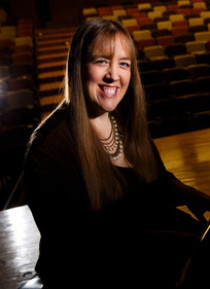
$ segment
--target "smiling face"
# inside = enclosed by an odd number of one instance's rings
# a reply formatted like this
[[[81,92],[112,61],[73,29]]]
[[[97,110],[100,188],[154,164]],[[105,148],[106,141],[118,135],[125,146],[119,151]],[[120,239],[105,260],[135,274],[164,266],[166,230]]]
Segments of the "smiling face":
[[[85,81],[84,86],[86,95],[88,102],[88,110],[91,115],[98,116],[106,112],[110,112],[114,110],[123,98],[128,88],[130,82],[131,76],[131,59],[128,45],[127,45],[125,36],[119,33],[117,33],[111,41],[111,44],[106,47],[99,47],[96,45],[92,52],[91,58],[87,61],[85,68]]]

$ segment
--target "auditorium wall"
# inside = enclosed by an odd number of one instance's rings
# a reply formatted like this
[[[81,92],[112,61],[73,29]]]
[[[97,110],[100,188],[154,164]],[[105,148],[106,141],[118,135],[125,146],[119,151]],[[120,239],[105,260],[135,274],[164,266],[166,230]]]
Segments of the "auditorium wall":
[[[122,3],[126,3],[133,2],[131,3],[140,2],[137,0],[130,1],[128,0],[2,0],[1,2],[7,3],[10,8],[10,14],[15,17],[31,17],[38,28],[39,27],[50,25],[53,27],[66,26],[78,26],[82,21],[82,8],[104,5],[114,5]]]

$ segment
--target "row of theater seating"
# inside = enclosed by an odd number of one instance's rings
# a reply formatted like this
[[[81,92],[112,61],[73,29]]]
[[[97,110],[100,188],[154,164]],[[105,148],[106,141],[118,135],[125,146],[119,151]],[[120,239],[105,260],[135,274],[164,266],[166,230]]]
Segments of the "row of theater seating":
[[[177,1],[178,4],[174,4],[151,6],[152,4],[148,3],[140,4],[132,4],[137,7],[129,8],[123,8],[123,5],[116,7],[115,6],[84,9],[82,13],[86,16],[86,20],[94,18],[113,18],[122,22],[122,23],[131,33],[139,49],[143,49],[148,46],[159,45],[165,46],[170,44],[182,42],[190,42],[194,41],[207,42],[210,40],[210,12],[206,3],[204,2],[199,2],[191,3],[190,6],[195,6],[197,10],[188,10],[191,8],[186,8],[186,1]],[[89,13],[94,13],[95,10],[95,16],[87,17]],[[104,8],[106,12],[103,15],[100,10]],[[182,11],[174,9],[177,9],[181,7],[183,7]],[[205,46],[209,50],[209,43]],[[105,15],[110,11],[111,15]],[[185,6],[182,5],[183,2]],[[203,50],[205,50],[204,46]]]
[[[43,117],[47,116],[58,103],[62,100],[63,96],[62,89],[64,81],[65,70],[68,52],[71,39],[74,33],[76,28],[70,28],[45,29],[41,29],[37,30],[36,43],[37,63],[38,75],[39,91],[40,101],[40,105]]]
[[[5,51],[5,55],[9,49],[12,56],[18,52],[20,57],[11,57],[10,62],[0,66],[0,156],[1,160],[0,173],[0,208],[3,208],[12,194],[12,190],[20,180],[22,176],[21,171],[27,144],[30,136],[39,121],[51,112],[54,107],[60,102],[62,97],[59,91],[64,74],[67,54],[69,47],[69,41],[74,33],[72,29],[58,29],[38,31],[33,28],[33,37],[28,35],[20,38],[31,39],[30,43],[19,43],[17,35],[15,33],[9,39],[5,39],[0,46],[0,50]],[[24,54],[30,54],[32,58],[28,57],[24,58]]]
[[[142,29],[142,25],[149,24],[166,21],[172,23],[165,23],[168,27],[172,28],[174,21],[187,20],[179,25],[188,24],[190,26],[194,26],[203,25],[206,18],[209,18],[209,13],[208,13],[210,5],[208,1],[198,1],[196,2],[192,1],[188,1],[189,5],[186,5],[186,1],[171,1],[167,3],[162,2],[151,4],[152,3],[129,4],[114,6],[108,6],[93,8],[95,7],[83,9],[83,14],[85,21],[98,17],[103,18],[109,18],[122,21],[125,26],[130,27],[138,28]],[[158,25],[162,30],[162,22]],[[199,18],[197,19],[191,19],[192,18]]]
[[[210,126],[210,85],[209,87],[210,76],[210,1],[194,0],[171,1],[147,3],[145,2],[124,4],[115,6],[113,5],[101,7],[91,7],[83,9],[84,22],[96,18],[106,18],[120,21],[127,29],[132,36],[138,50],[138,60],[142,81],[145,89],[148,106],[148,115],[150,127],[153,137],[161,136]]]
[[[1,161],[0,170],[0,209],[4,208],[5,205],[19,179],[21,172],[25,153],[28,140],[34,128],[40,119],[40,115],[38,95],[36,75],[35,39],[34,34],[34,27],[31,19],[18,19],[12,22],[7,22],[7,17],[0,27],[0,157]]]
[[[43,29],[35,30],[33,26],[27,27],[26,20],[21,20],[24,27],[20,35],[20,25],[16,21],[16,33],[11,31],[9,38],[0,37],[1,60],[10,50],[10,58],[0,66],[0,154],[1,159],[0,176],[0,205],[2,205],[4,197],[12,188],[22,161],[28,139],[32,131],[39,120],[49,114],[56,105],[62,100],[63,96],[61,89],[64,79],[66,62],[69,46],[76,28]],[[210,115],[209,98],[210,93],[208,87],[210,58],[208,41],[195,40],[195,33],[188,33],[188,39],[186,34],[173,35],[169,29],[153,29],[156,23],[153,18],[152,27],[145,26],[138,31],[150,32],[152,37],[167,36],[180,37],[181,40],[170,43],[150,45],[140,47],[137,43],[139,68],[146,93],[146,99],[148,106],[148,113],[149,125],[153,138],[209,126]],[[200,45],[190,51],[190,42]],[[2,27],[13,25],[1,25],[1,31],[10,30]],[[150,12],[143,10],[138,8],[141,14]],[[119,21],[127,20],[121,15]],[[154,35],[158,31],[164,35]],[[11,166],[12,161],[17,165]],[[156,6],[152,6],[152,13]]]
[[[209,0],[204,1],[200,0],[191,0],[169,1],[140,1],[138,2],[126,2],[121,4],[113,5],[115,4],[103,5],[97,5],[97,7],[86,7],[82,9],[82,13],[85,18],[89,20],[89,17],[96,16],[100,16],[104,17],[109,16],[123,16],[132,13],[140,12],[144,13],[157,12],[161,12],[163,13],[169,11],[174,11],[179,12],[183,9],[187,9],[196,13],[202,11],[208,10],[209,6]],[[157,15],[160,16],[160,14]]]

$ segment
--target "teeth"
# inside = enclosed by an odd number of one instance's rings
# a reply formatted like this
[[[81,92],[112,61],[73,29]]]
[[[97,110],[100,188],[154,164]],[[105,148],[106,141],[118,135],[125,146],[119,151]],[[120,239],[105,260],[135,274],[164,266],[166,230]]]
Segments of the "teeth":
[[[116,88],[103,88],[104,92],[108,94],[112,95],[116,92]]]

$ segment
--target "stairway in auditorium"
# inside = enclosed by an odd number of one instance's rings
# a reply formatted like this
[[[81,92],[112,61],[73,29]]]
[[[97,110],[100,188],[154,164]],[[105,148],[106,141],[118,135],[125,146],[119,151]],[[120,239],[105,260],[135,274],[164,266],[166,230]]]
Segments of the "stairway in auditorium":
[[[39,93],[40,105],[43,119],[50,113],[63,98],[62,88],[64,83],[65,69],[68,52],[71,39],[75,31],[75,28],[62,28],[48,29],[40,29],[36,31],[36,46],[37,68],[38,87]]]

